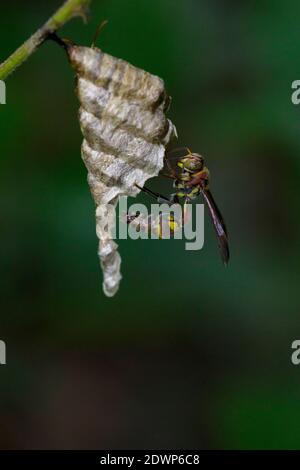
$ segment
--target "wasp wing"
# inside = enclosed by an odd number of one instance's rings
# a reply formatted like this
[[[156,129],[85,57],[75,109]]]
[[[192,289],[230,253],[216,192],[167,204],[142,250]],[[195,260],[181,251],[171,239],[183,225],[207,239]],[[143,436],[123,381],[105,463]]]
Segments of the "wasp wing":
[[[227,231],[225,223],[221,213],[217,206],[211,193],[208,189],[202,191],[205,202],[208,208],[209,214],[213,224],[216,234],[220,252],[223,263],[227,266],[230,257],[229,250]]]

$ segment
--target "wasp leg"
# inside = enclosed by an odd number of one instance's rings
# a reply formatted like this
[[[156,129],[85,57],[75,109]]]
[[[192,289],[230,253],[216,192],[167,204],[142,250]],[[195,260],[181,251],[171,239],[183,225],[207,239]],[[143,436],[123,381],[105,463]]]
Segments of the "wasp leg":
[[[172,202],[172,204],[179,204],[180,202],[180,200],[177,194],[178,193],[174,193],[170,195],[170,199]]]
[[[186,196],[184,201],[183,212],[183,224],[187,224],[190,220],[190,212],[188,210],[189,204],[191,204],[191,199],[187,196]]]
[[[148,188],[146,187],[141,187],[136,184],[137,187],[142,191],[146,193],[157,200],[158,203],[166,203],[170,205],[171,205],[175,202],[171,199],[168,199],[168,198],[158,193],[154,192]]]

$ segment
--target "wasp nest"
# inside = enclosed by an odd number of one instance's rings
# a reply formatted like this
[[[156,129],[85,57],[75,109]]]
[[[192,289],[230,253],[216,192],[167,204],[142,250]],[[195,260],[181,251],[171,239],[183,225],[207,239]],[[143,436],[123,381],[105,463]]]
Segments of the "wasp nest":
[[[82,146],[82,156],[88,171],[88,181],[96,206],[96,230],[99,241],[99,255],[104,277],[103,288],[106,296],[113,296],[118,289],[121,278],[120,269],[121,260],[116,242],[112,240],[108,231],[109,215],[108,204],[117,205],[119,196],[136,196],[140,191],[135,184],[143,187],[147,180],[157,175],[162,168],[166,145],[176,133],[175,126],[164,116],[169,101],[162,79],[133,66],[125,61],[111,56],[96,48],[81,47],[72,45],[68,49],[70,61],[77,74],[77,92],[80,103],[79,115],[81,128],[84,138]]]

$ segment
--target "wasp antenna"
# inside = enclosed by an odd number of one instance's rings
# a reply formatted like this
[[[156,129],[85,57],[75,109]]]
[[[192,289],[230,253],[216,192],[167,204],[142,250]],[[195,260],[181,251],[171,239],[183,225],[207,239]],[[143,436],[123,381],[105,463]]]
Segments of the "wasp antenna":
[[[98,26],[95,33],[92,44],[91,43],[91,48],[95,48],[95,45],[102,30],[108,23],[108,20],[103,20]]]
[[[171,150],[169,150],[166,152],[166,156],[167,158],[170,154],[170,156],[176,152],[176,153],[182,151],[186,152],[187,150],[189,153],[189,149],[186,147],[176,147]]]

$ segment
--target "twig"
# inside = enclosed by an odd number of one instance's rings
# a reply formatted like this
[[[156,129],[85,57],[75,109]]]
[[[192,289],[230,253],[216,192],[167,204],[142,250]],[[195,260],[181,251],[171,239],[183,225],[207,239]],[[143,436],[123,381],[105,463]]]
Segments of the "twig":
[[[71,19],[77,16],[81,16],[85,20],[87,16],[88,7],[91,0],[67,0],[44,25],[39,29],[21,46],[6,60],[0,65],[0,79],[4,80],[18,67],[30,57],[35,51],[49,36],[60,28]]]

